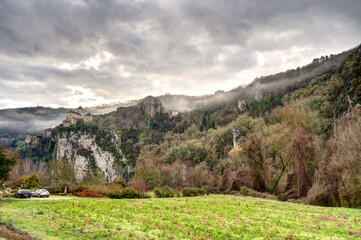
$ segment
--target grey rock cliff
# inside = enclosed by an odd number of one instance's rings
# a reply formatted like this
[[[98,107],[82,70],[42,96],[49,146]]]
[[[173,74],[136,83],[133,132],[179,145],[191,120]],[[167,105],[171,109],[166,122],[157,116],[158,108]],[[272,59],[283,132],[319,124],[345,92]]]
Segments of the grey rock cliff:
[[[157,113],[163,113],[164,109],[161,102],[158,98],[150,96],[144,98],[140,104],[138,105],[143,112],[147,115],[152,117],[153,116]]]
[[[77,181],[82,181],[91,170],[95,170],[99,172],[107,184],[122,176],[122,168],[115,163],[116,159],[114,155],[110,152],[102,150],[101,147],[96,144],[95,137],[90,134],[83,133],[81,134],[70,132],[69,135],[56,137],[55,151],[54,154],[56,160],[68,161],[73,166],[75,175]],[[114,134],[115,135],[112,141],[115,145],[121,154],[120,145],[120,138]],[[126,162],[125,157],[122,161]]]

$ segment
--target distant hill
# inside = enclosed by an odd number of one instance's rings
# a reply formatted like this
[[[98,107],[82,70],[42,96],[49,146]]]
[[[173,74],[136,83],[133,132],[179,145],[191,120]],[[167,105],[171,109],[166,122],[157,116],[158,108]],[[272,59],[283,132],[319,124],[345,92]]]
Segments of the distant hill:
[[[47,128],[53,127],[59,124],[64,119],[65,113],[70,109],[62,108],[57,108],[57,109],[45,107],[28,107],[26,108],[4,109],[0,110],[0,136],[8,134],[23,134],[29,132],[33,132],[42,131]]]
[[[39,106],[41,107],[28,107],[22,108],[4,109],[0,109],[0,139],[3,138],[12,137],[25,134],[31,132],[41,132],[48,128],[51,128],[61,124],[62,120],[65,119],[66,112],[68,112],[71,108],[55,108],[45,107]],[[85,112],[90,112],[93,114],[105,114],[114,111],[120,107],[128,107],[137,104],[140,100],[136,100],[132,101],[128,101],[124,103],[117,103],[107,104],[89,108],[85,108]]]
[[[240,86],[228,92],[218,91],[215,94],[200,96],[174,95],[168,94],[156,97],[161,101],[165,111],[169,110],[181,112],[188,112],[196,109],[200,109],[232,103],[238,100],[248,100],[261,99],[266,93],[280,94],[290,88],[295,84],[309,81],[315,77],[328,71],[334,71],[341,66],[354,49],[352,49],[336,55],[332,55],[315,59],[309,64],[303,67],[263,77],[257,78],[250,84],[246,86]],[[22,135],[28,132],[40,132],[47,128],[53,127],[60,124],[69,109],[65,108],[33,107],[26,108],[4,109],[0,110],[0,138],[5,138],[11,136]],[[84,109],[94,114],[104,114],[112,112],[121,107],[127,107],[134,106],[142,101],[142,99],[124,102],[108,104]]]

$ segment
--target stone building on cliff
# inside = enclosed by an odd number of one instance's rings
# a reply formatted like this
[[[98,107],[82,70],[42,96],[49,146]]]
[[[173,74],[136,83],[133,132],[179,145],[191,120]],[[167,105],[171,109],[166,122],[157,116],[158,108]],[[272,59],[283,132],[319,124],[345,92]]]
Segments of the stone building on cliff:
[[[85,115],[85,111],[80,105],[77,109],[73,109],[68,111],[66,114],[66,118],[67,119],[63,120],[63,126],[66,127],[76,124],[78,120],[83,119],[85,123],[86,122],[90,122],[93,120],[93,116],[89,113]]]

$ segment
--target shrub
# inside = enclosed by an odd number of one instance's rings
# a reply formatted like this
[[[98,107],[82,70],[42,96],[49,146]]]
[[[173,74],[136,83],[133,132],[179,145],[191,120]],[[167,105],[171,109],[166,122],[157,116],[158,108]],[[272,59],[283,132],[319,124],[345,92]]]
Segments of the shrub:
[[[64,191],[64,187],[57,186],[54,191],[54,193],[63,193]]]
[[[174,193],[176,197],[181,197],[182,193],[182,187],[178,186],[179,187],[175,187],[173,190]]]
[[[225,169],[224,174],[223,172],[222,178],[220,190],[223,191],[227,191],[229,189],[230,185],[230,183],[232,172],[230,169]]]
[[[121,191],[122,192],[116,193],[112,193],[108,194],[108,197],[114,199],[121,199],[126,198],[130,199],[139,198],[147,198],[151,197],[149,196],[148,195],[136,192],[133,188],[126,188]]]
[[[10,180],[5,183],[4,186],[14,188],[12,189],[17,189],[21,187],[26,177],[27,176],[18,176],[14,177],[10,175]]]
[[[250,191],[250,189],[245,186],[244,186],[240,188],[240,194],[245,195],[243,196],[248,196],[248,195]]]
[[[157,187],[153,189],[153,191],[156,197],[161,198],[162,196],[162,191],[158,188]]]
[[[3,197],[10,197],[14,196],[14,193],[12,193],[12,189],[8,188],[1,189],[0,187],[0,198]]]
[[[99,193],[100,194],[108,196],[109,194],[116,193],[120,193],[123,189],[122,185],[117,184],[113,184],[105,185],[98,184],[96,185],[90,186],[89,188]]]
[[[82,183],[80,184],[73,185],[69,188],[69,192],[73,193],[78,192],[80,192],[84,190],[88,189],[88,185],[87,187],[86,185]]]
[[[54,193],[58,194],[59,193],[63,193],[64,191],[64,187],[59,186],[55,185],[51,185],[53,186],[45,186],[44,188],[48,190],[50,193]],[[74,192],[73,190],[72,192]]]
[[[187,181],[189,185],[197,187],[201,187],[205,185],[208,185],[208,181],[212,179],[211,178],[209,168],[206,163],[207,162],[203,162],[192,168],[187,168],[189,169],[186,175]]]
[[[288,191],[283,194],[281,198],[281,201],[287,201],[291,199],[299,199],[299,194],[297,189],[292,189]]]
[[[208,185],[204,185],[206,186],[201,187],[206,190],[208,196],[209,193],[214,193],[214,191],[212,187]]]
[[[314,184],[307,195],[307,203],[315,205],[351,207],[361,207],[361,166],[360,162],[361,156],[361,117],[356,117],[352,119],[340,119],[336,128],[334,138],[330,140],[329,144],[331,145],[330,149],[331,155],[325,165],[317,171]]]
[[[25,178],[21,186],[21,188],[29,189],[30,188],[36,188],[41,186],[40,180],[38,176],[34,173],[32,173],[32,174]]]
[[[182,194],[185,197],[199,196],[202,196],[206,194],[208,192],[205,189],[201,188],[193,188],[185,187],[184,189],[183,187]]]
[[[242,169],[237,172],[235,179],[233,179],[230,186],[230,190],[233,191],[240,191],[240,189],[243,185],[244,186],[251,188],[252,186],[252,184],[249,175],[250,175],[248,170],[244,169]]]
[[[161,186],[174,186],[174,182],[172,166],[170,165],[163,165],[162,167],[161,165],[160,172],[161,182]]]
[[[148,162],[145,162],[141,163],[137,163],[137,164],[134,170],[135,172],[134,179],[136,180],[145,182],[148,189],[152,189],[160,184],[161,182],[160,172],[157,166],[153,163]]]
[[[240,191],[240,190],[242,186],[246,186],[250,184],[248,184],[242,179],[234,179],[231,184],[230,190],[233,191]]]
[[[95,191],[91,190],[85,190],[78,192],[74,192],[75,195],[79,197],[101,197],[103,196]]]
[[[159,198],[165,198],[174,197],[175,194],[174,193],[171,188],[170,188],[166,186],[162,188],[155,188],[154,191],[155,196]]]
[[[110,184],[113,185],[121,185],[124,189],[126,185],[125,184],[124,180],[121,178],[117,178]]]
[[[128,188],[132,188],[139,193],[145,193],[147,191],[146,184],[144,182],[140,181],[134,181],[136,182],[131,182],[128,184]]]
[[[240,194],[245,196],[249,196],[259,198],[264,198],[273,200],[277,200],[277,198],[273,195],[265,193],[262,193],[251,189],[245,186],[244,186],[240,188]]]

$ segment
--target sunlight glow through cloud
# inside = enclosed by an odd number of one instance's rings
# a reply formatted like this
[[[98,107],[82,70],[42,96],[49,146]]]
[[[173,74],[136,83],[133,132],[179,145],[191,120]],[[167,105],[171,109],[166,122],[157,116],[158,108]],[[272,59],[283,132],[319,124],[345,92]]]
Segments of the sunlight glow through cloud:
[[[65,86],[72,91],[69,94],[62,99],[66,104],[66,106],[78,106],[89,107],[97,105],[107,104],[113,102],[113,100],[108,100],[103,97],[99,96],[96,95],[91,89],[82,87],[80,86]]]
[[[166,93],[192,95],[212,94],[218,90],[229,90],[251,82],[257,77],[268,75],[305,65],[318,57],[342,52],[360,44],[361,0],[277,1],[261,0],[206,0],[202,1],[150,0],[145,1],[111,0],[107,1],[65,0],[29,1],[14,0],[0,2],[0,95],[1,103],[0,108],[33,106],[38,101],[49,106],[62,106],[91,105],[122,100],[138,99],[150,95],[158,96]]]
[[[77,64],[63,63],[55,66],[59,67],[58,68],[71,71],[76,69],[83,68],[88,70],[92,69],[99,70],[99,67],[101,64],[109,62],[109,61],[113,56],[110,52],[106,51],[104,51],[104,52],[96,54],[96,55],[85,60]]]

